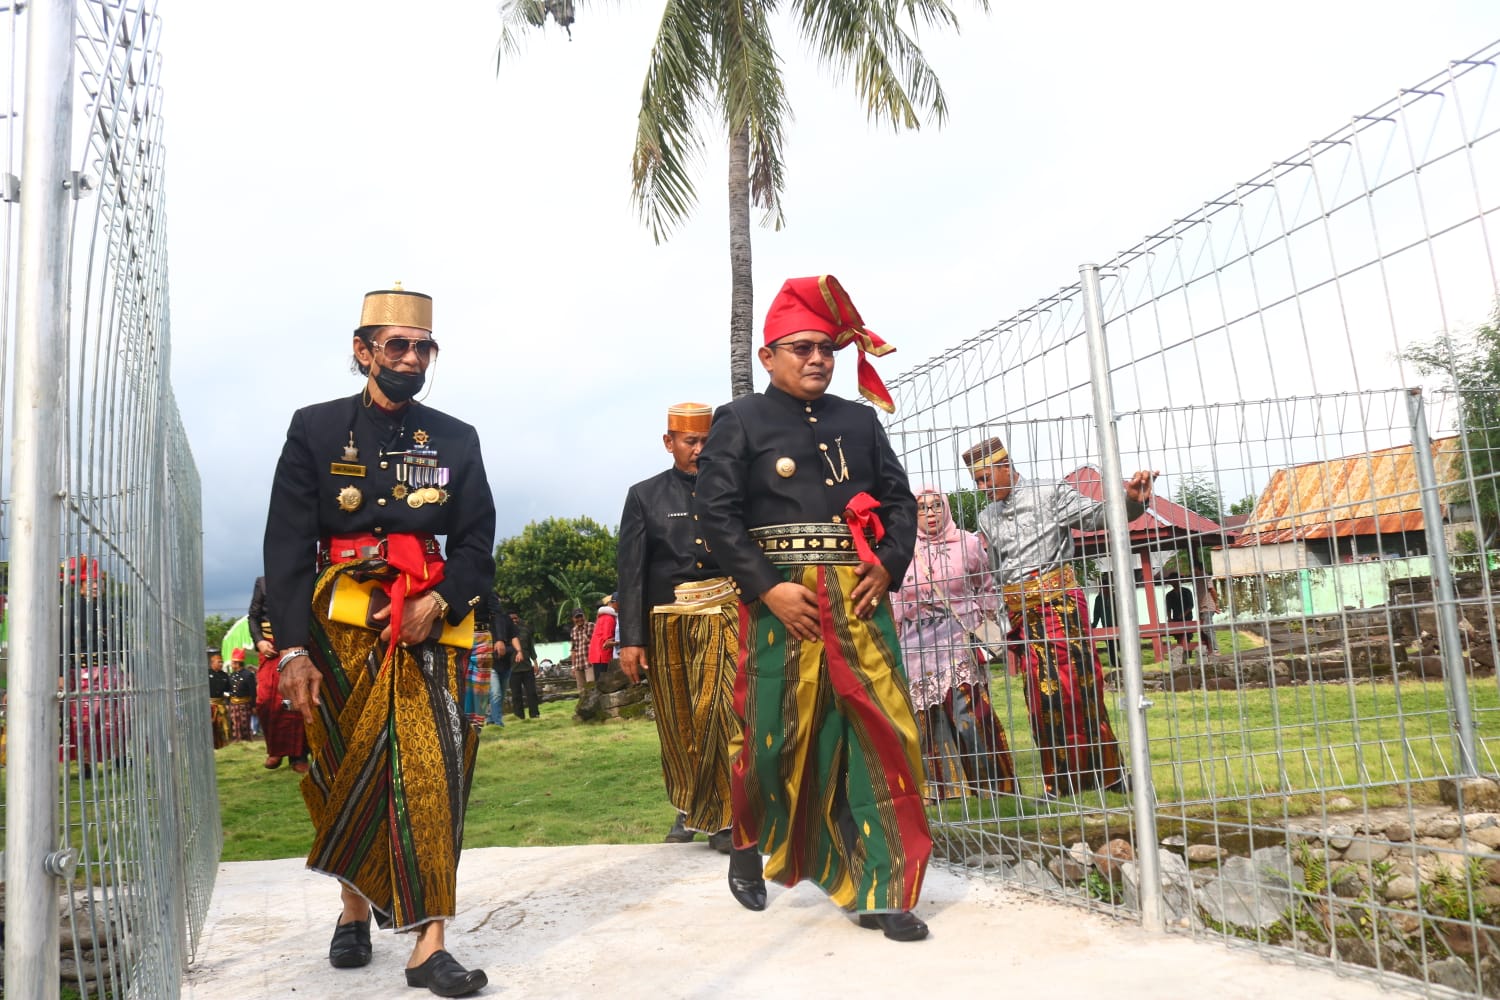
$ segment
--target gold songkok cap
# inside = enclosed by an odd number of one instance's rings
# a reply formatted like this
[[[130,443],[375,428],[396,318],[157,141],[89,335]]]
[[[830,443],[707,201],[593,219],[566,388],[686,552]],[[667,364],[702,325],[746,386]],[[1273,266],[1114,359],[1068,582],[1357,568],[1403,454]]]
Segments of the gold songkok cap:
[[[398,280],[393,288],[373,291],[365,295],[358,327],[399,326],[422,329],[432,333],[432,297],[422,293],[404,290]]]
[[[1008,451],[999,437],[992,437],[970,448],[961,454],[962,460],[968,467],[971,474],[982,468],[999,464],[1008,459]]]
[[[712,409],[709,405],[693,402],[685,402],[671,405],[668,410],[668,432],[708,432],[712,419]]]

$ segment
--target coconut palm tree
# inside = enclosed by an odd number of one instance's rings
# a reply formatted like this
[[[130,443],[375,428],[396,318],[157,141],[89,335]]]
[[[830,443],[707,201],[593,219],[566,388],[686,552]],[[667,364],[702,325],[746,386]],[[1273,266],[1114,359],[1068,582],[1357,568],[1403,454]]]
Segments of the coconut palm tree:
[[[573,609],[581,608],[590,612],[606,594],[590,586],[590,581],[579,574],[559,571],[546,573],[548,579],[564,597],[557,610],[557,624],[561,626],[569,623]]]
[[[752,290],[750,205],[763,211],[763,223],[779,229],[784,221],[780,200],[785,186],[784,133],[791,116],[769,19],[781,10],[775,0],[666,0],[643,87],[632,166],[634,204],[658,243],[691,214],[698,198],[689,165],[706,144],[708,130],[728,140],[731,268],[730,357],[731,392],[735,398],[752,391]],[[947,115],[946,95],[915,39],[920,27],[959,28],[955,13],[944,0],[804,0],[785,11],[792,25],[836,81],[851,80],[871,121],[898,129],[918,129],[925,119],[941,126]],[[574,0],[504,0],[496,69],[519,52],[523,33],[543,26],[549,13],[565,29],[573,24]],[[974,0],[987,13],[990,0]]]

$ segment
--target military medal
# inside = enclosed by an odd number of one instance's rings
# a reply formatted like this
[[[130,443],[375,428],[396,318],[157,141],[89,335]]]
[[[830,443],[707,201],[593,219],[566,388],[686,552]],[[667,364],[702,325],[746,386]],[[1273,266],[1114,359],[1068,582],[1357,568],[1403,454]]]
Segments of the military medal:
[[[774,466],[776,473],[783,478],[789,478],[796,472],[796,463],[789,457],[781,457],[776,460]]]
[[[337,476],[364,477],[367,473],[364,465],[359,463],[359,453],[354,444],[353,434],[351,430],[349,437],[349,443],[343,450],[342,461],[331,462],[330,469],[331,474]],[[358,500],[354,505],[358,506]]]
[[[337,502],[340,509],[346,512],[353,512],[359,509],[363,500],[362,492],[356,487],[352,485],[347,485],[341,489],[337,495]]]
[[[402,500],[407,497],[409,490],[405,483],[398,482],[393,487],[391,492],[394,499],[398,500]]]

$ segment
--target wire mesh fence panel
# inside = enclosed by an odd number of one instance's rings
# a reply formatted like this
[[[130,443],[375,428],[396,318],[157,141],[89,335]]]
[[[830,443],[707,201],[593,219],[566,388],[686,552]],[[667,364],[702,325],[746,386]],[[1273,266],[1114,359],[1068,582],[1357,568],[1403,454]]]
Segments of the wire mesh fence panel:
[[[1495,679],[1494,597],[1500,586],[1500,500],[1493,457],[1500,442],[1500,277],[1494,254],[1500,154],[1495,44],[1459,62],[1208,202],[1044,300],[893,380],[898,411],[886,427],[916,489],[930,486],[914,569],[899,597],[904,654],[923,728],[930,808],[940,858],[1085,904],[1204,934],[1477,995],[1500,996],[1500,692]],[[1005,733],[1009,784],[998,786],[988,730]],[[1154,499],[1138,504],[1154,473]]]
[[[11,759],[48,754],[59,763],[55,798],[28,806],[55,815],[57,843],[22,846],[62,859],[57,883],[61,981],[86,997],[174,996],[202,929],[221,846],[202,643],[203,625],[200,483],[171,390],[159,34],[154,4],[81,2],[73,7],[72,152],[62,178],[72,197],[69,223],[54,234],[67,265],[67,361],[45,415],[61,431],[62,531],[56,542],[55,594],[60,611],[57,726],[45,742],[5,747]],[[45,995],[56,984],[6,983],[16,995]],[[7,15],[14,42],[36,12]],[[6,825],[20,824],[21,803],[7,795]],[[13,69],[11,109],[19,108],[20,82]],[[18,279],[6,266],[5,301]]]

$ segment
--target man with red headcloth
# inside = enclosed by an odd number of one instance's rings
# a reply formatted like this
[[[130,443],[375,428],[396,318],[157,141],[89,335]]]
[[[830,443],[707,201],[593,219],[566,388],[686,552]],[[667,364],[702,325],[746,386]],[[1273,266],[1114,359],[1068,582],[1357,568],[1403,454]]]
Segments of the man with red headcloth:
[[[926,937],[927,926],[913,914],[932,847],[924,808],[919,740],[888,596],[903,578],[915,545],[916,504],[904,472],[872,408],[828,394],[836,349],[856,345],[860,391],[882,408],[893,409],[889,395],[864,356],[893,350],[866,327],[838,280],[828,275],[787,280],[769,309],[759,359],[771,378],[766,392],[743,397],[718,409],[699,463],[697,499],[705,541],[740,588],[740,662],[733,702],[744,723],[744,745],[732,768],[734,845],[729,872],[730,890],[743,905],[759,910],[766,899],[752,852],[768,854],[764,875],[787,886],[810,877],[841,907],[858,913],[861,926],[883,929],[888,938],[906,941]]]

